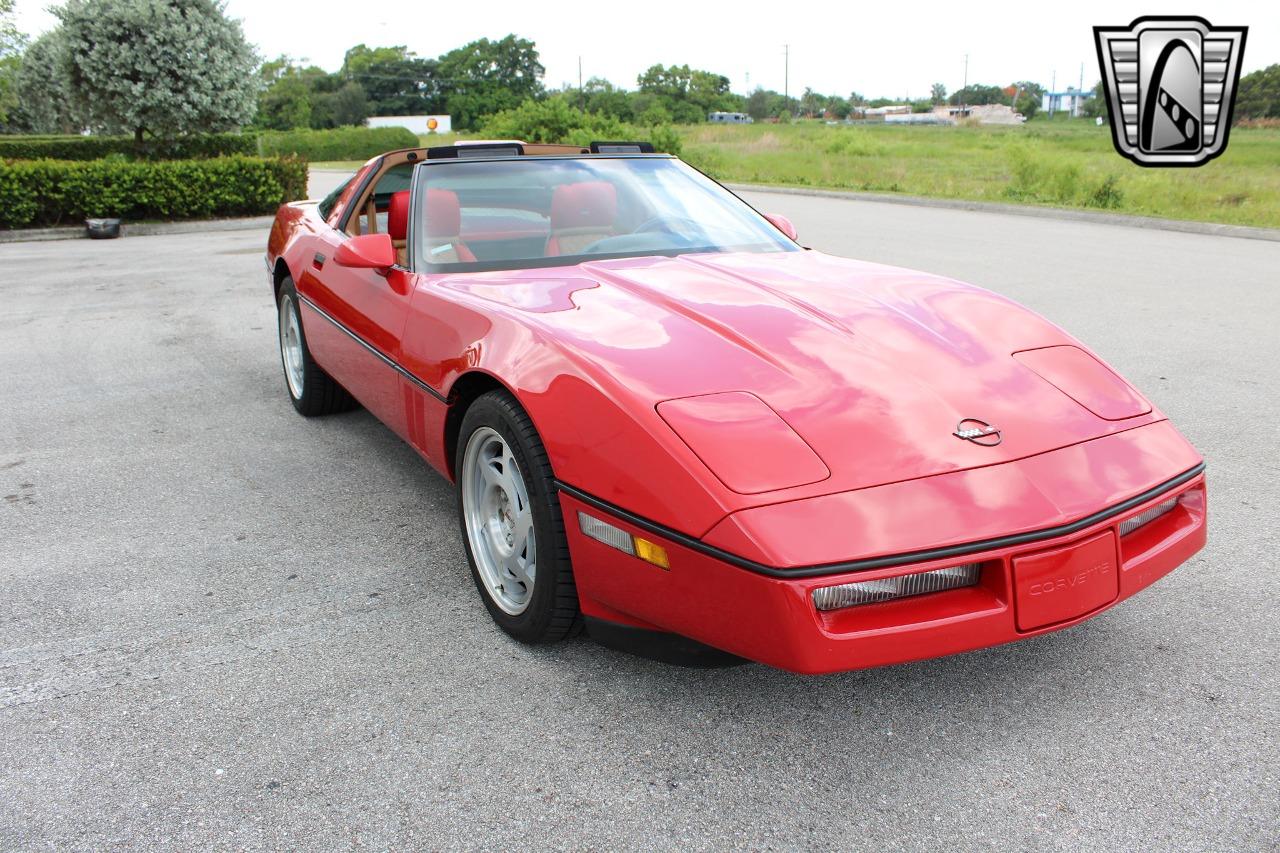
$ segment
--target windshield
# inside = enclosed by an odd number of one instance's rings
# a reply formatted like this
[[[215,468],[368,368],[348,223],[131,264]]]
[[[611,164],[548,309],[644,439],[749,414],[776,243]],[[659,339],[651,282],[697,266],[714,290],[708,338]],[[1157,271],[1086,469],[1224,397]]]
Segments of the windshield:
[[[736,196],[680,161],[666,157],[578,158],[521,157],[508,160],[450,160],[422,163],[419,170],[415,234],[418,269],[443,272],[507,269],[574,264],[584,260],[700,252],[793,252],[799,248]]]

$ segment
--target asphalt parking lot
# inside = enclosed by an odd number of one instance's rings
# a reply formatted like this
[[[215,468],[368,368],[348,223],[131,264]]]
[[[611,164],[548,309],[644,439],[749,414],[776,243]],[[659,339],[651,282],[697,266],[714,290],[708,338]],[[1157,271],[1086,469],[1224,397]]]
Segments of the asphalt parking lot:
[[[800,677],[754,665],[713,671],[680,669],[609,651],[584,638],[537,650],[511,643],[488,620],[467,572],[449,486],[365,412],[309,421],[296,416],[285,398],[261,256],[266,233],[238,232],[0,245],[0,826],[0,848],[697,848],[1273,850],[1280,844],[1280,604],[1276,581],[1280,486],[1280,243],[991,214],[754,193],[756,206],[790,216],[809,246],[946,274],[1009,294],[1073,331],[1142,388],[1205,454],[1210,470],[1210,546],[1167,579],[1104,615],[1070,631],[947,659],[821,678]]]

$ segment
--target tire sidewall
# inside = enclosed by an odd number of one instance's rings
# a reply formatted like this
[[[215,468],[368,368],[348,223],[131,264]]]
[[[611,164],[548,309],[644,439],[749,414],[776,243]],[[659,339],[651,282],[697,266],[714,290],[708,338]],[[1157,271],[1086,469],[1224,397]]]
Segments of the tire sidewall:
[[[560,539],[564,534],[553,482],[532,463],[530,451],[508,409],[493,397],[486,395],[478,399],[467,411],[460,429],[454,469],[461,476],[467,446],[476,430],[486,426],[497,431],[513,453],[529,498],[537,549],[534,591],[528,606],[518,615],[508,614],[494,602],[477,566],[467,526],[462,483],[458,484],[456,499],[462,537],[473,579],[488,612],[501,628],[515,638],[527,642],[541,642],[553,617],[558,573],[566,568],[560,565]]]
[[[303,327],[298,295],[292,279],[286,276],[282,281],[277,298],[277,341],[286,391],[295,409],[301,412],[305,412],[307,397],[313,381],[311,359]],[[286,297],[289,301],[289,310],[294,314],[297,324],[299,339],[302,350],[302,396],[295,396],[288,380],[284,349],[284,344],[279,325],[280,315],[285,309]]]

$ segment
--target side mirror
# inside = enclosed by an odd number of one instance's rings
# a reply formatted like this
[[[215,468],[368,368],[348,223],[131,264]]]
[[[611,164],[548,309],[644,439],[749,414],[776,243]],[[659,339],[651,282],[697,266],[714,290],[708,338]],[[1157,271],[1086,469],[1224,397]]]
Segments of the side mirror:
[[[385,271],[397,263],[397,254],[390,235],[385,233],[376,233],[353,237],[340,244],[334,255],[334,262],[345,267]]]
[[[789,219],[779,214],[765,214],[765,218],[768,220],[791,240],[795,242],[798,238],[796,229]]]

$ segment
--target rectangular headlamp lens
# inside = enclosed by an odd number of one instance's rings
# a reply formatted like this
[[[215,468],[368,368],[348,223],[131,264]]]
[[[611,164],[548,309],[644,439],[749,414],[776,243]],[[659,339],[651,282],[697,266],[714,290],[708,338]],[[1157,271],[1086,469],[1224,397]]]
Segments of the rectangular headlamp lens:
[[[929,571],[815,589],[812,594],[815,607],[822,612],[863,604],[887,601],[933,592],[977,585],[980,574],[980,564],[973,563]]]
[[[1173,498],[1162,502],[1120,523],[1119,528],[1119,533],[1122,537],[1170,512],[1177,506],[1179,498]]]

